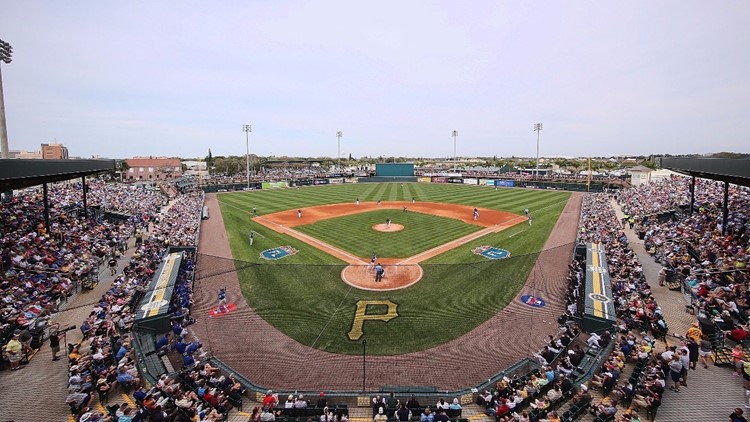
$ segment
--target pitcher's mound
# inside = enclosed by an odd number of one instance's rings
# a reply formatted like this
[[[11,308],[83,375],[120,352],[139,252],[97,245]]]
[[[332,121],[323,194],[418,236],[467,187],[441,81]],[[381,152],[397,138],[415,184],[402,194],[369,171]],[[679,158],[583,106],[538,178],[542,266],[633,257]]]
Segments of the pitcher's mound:
[[[377,224],[373,226],[372,227],[373,230],[383,232],[395,232],[400,231],[404,229],[404,226],[400,224],[392,223],[391,224],[388,228],[386,224]]]

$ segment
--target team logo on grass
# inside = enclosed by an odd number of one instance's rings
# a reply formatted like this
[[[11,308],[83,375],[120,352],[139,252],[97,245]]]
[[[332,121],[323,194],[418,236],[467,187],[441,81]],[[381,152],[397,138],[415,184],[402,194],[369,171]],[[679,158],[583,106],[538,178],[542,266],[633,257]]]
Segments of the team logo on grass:
[[[589,298],[595,301],[604,302],[602,303],[607,303],[611,300],[606,296],[601,294],[591,293],[589,294]]]
[[[276,260],[284,258],[288,256],[294,255],[298,253],[298,250],[288,245],[287,246],[283,246],[265,250],[260,253],[260,257],[267,260]]]
[[[495,260],[502,259],[506,258],[510,256],[510,252],[504,249],[486,245],[484,245],[473,249],[472,252],[475,254],[482,256],[486,258]]]
[[[530,306],[540,308],[545,306],[546,304],[545,300],[539,297],[538,297],[531,295],[522,295],[520,299],[524,303]]]

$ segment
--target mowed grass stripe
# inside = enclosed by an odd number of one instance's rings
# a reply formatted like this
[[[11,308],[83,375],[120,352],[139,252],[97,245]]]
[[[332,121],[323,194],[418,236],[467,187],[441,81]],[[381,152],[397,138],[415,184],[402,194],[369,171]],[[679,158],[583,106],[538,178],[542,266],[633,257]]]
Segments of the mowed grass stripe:
[[[460,237],[482,229],[482,227],[467,224],[458,220],[413,212],[404,213],[399,210],[382,210],[368,212],[321,221],[313,224],[295,227],[297,230],[338,247],[360,257],[367,258],[374,250],[379,257],[405,258],[443,244]],[[379,232],[372,229],[373,225],[385,223],[387,218],[405,227],[402,231],[392,232]]]

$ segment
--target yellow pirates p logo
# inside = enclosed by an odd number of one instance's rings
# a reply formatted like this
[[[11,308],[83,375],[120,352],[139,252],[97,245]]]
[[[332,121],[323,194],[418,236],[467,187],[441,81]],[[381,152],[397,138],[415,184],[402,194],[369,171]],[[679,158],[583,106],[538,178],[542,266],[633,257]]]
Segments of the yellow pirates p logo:
[[[347,335],[351,341],[355,341],[362,337],[363,333],[363,325],[366,320],[374,320],[387,322],[398,316],[397,309],[397,305],[389,300],[359,300],[356,304],[356,308],[351,330]],[[367,314],[366,311],[368,305],[387,305],[387,312],[384,314]]]

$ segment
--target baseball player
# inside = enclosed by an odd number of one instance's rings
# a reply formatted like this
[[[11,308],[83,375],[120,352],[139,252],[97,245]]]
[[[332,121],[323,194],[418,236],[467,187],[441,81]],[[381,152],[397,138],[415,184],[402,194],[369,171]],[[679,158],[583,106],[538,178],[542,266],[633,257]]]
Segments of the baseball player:
[[[356,202],[357,207],[360,203],[360,200],[357,196],[356,201]]]
[[[257,211],[255,206],[254,208],[253,206],[252,211],[253,216],[257,216]]]
[[[371,255],[370,268],[371,271],[374,270],[375,267],[376,255],[374,251],[373,252]]]
[[[298,209],[297,214],[299,219],[303,218],[302,217],[302,210],[300,209]]]
[[[375,281],[377,282],[381,282],[384,275],[384,269],[380,263],[378,263],[375,268]]]
[[[476,221],[477,221],[479,216],[479,212],[477,208],[474,208],[473,213],[473,220]]]
[[[381,200],[378,200],[377,203],[377,207],[380,207],[381,205]]]
[[[529,209],[527,208],[524,209],[524,214],[527,216],[529,216]]]
[[[249,242],[250,246],[252,246],[254,242],[254,235],[253,231],[250,231],[249,238]]]
[[[391,220],[392,219],[388,218],[386,220],[386,227],[388,230],[391,226]]]
[[[222,313],[224,313],[228,311],[226,296],[226,288],[221,288],[218,294],[219,303],[218,304],[217,308],[217,312]]]

